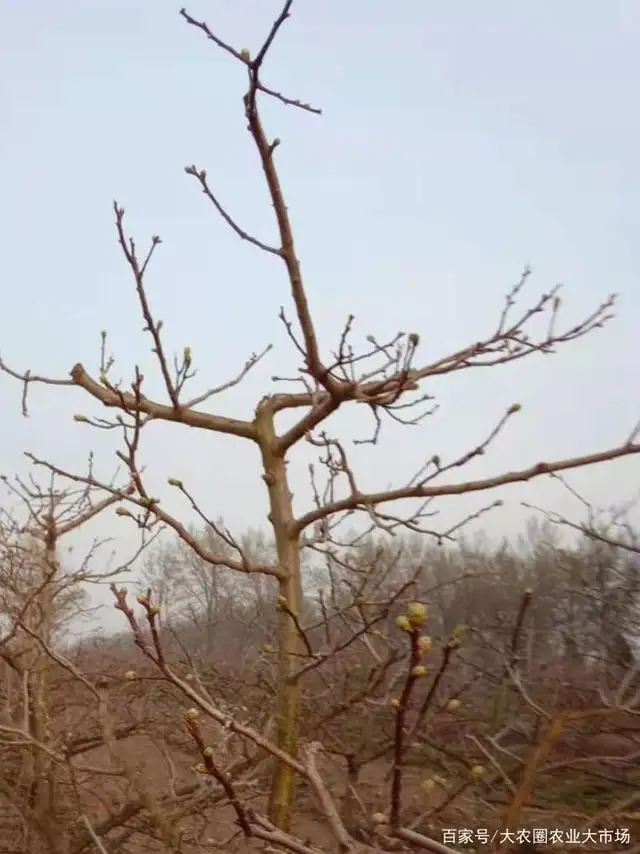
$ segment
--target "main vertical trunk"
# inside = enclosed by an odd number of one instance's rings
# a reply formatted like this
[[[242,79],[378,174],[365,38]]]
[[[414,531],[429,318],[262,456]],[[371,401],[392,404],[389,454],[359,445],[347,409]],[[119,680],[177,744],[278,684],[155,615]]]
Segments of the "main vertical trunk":
[[[291,613],[301,617],[303,604],[300,559],[299,538],[292,530],[293,517],[291,495],[288,484],[285,460],[277,451],[273,415],[267,403],[263,403],[256,414],[264,472],[263,477],[268,488],[270,508],[270,520],[274,530],[279,565],[282,575],[279,585],[279,595],[285,602],[279,613],[279,648],[276,720],[278,747],[295,758],[297,752],[300,706],[300,692],[295,673],[300,663],[303,645]],[[284,761],[276,760],[271,785],[269,804],[269,818],[280,829],[288,831],[291,827],[295,780],[294,772]]]

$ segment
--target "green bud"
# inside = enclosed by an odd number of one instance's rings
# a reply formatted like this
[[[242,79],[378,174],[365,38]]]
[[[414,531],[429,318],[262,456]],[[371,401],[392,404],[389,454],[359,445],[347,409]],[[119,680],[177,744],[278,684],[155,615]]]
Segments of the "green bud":
[[[426,618],[426,608],[424,604],[417,602],[411,602],[407,608],[407,614],[409,622],[412,628],[423,628]]]
[[[85,416],[81,414],[74,414],[73,419],[75,422],[82,423],[87,423],[89,419]]]
[[[170,477],[169,479],[168,477],[168,484],[173,487],[175,487],[181,489],[183,488],[183,482],[179,479],[174,478]]]

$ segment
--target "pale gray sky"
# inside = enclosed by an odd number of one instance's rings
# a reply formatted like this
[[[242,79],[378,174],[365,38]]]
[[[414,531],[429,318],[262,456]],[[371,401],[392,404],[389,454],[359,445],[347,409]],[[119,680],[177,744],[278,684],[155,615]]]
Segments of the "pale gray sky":
[[[483,438],[509,404],[520,401],[524,410],[489,454],[463,472],[464,479],[618,444],[640,414],[639,158],[640,7],[635,0],[569,0],[531,3],[352,0],[298,0],[265,69],[268,84],[324,108],[322,118],[267,103],[264,114],[268,132],[282,139],[278,157],[310,298],[325,349],[332,345],[347,313],[355,313],[359,335],[390,336],[399,329],[420,332],[425,360],[482,337],[495,325],[504,295],[527,262],[535,268],[527,296],[565,282],[566,323],[581,318],[612,290],[621,293],[617,320],[557,354],[432,383],[442,408],[417,428],[389,430],[381,447],[353,452],[364,488],[398,483],[435,452],[445,461]],[[158,389],[129,274],[116,244],[111,203],[114,197],[127,208],[129,225],[141,246],[155,232],[164,238],[148,280],[149,295],[172,351],[191,346],[204,388],[235,373],[250,353],[273,341],[274,351],[239,389],[214,402],[215,410],[248,417],[272,374],[292,373],[297,363],[276,314],[288,297],[282,266],[233,235],[182,170],[190,163],[207,168],[211,184],[243,225],[268,241],[275,234],[272,213],[242,113],[243,70],[180,19],[174,2],[133,0],[0,0],[0,99],[5,130],[0,141],[0,228],[3,304],[0,320],[0,352],[15,368],[64,376],[77,360],[96,371],[100,329],[108,329],[120,374],[128,377],[137,362],[149,379],[147,393]],[[255,450],[241,441],[152,424],[143,446],[151,483],[169,507],[190,518],[164,487],[167,476],[180,477],[200,498],[205,510],[238,530],[263,521],[266,503]],[[0,381],[3,428],[0,471],[24,471],[24,449],[78,471],[92,447],[100,473],[111,473],[115,463],[110,438],[72,422],[72,413],[98,411],[79,391],[33,389],[30,420],[20,417],[20,386],[3,376]],[[187,10],[236,46],[255,49],[280,6],[270,0],[196,0]],[[504,490],[506,505],[484,523],[490,535],[519,531],[527,515],[518,504],[524,500],[573,514],[580,509],[555,485],[538,481]],[[570,476],[571,483],[601,505],[629,498],[639,487],[640,460],[628,459]],[[443,520],[450,521],[497,495],[442,502]],[[297,508],[310,506],[303,459],[292,467]],[[108,517],[98,528],[130,538],[128,523]],[[338,422],[345,437],[357,436],[355,416],[344,414]]]

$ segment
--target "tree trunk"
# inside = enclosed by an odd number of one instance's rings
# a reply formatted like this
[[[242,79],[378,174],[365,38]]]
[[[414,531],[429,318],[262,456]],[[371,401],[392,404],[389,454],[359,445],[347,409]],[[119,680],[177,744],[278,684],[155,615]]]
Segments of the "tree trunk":
[[[300,689],[295,674],[300,664],[300,657],[305,651],[292,614],[301,617],[303,603],[299,536],[292,531],[293,515],[291,494],[289,490],[285,459],[277,450],[273,415],[267,399],[257,408],[256,419],[264,471],[263,478],[268,488],[270,508],[269,519],[274,530],[280,572],[279,591],[280,610],[279,617],[279,641],[278,678],[276,708],[276,740],[279,748],[296,758],[299,727],[300,701]],[[271,785],[269,803],[269,818],[280,829],[290,831],[295,782],[295,773],[284,761],[276,760]]]

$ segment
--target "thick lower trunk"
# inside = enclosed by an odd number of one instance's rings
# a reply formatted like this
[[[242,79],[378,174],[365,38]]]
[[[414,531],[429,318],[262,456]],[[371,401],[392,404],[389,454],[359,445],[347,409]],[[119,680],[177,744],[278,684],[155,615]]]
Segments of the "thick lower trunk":
[[[289,490],[285,459],[277,453],[273,414],[266,405],[257,414],[256,423],[259,433],[264,473],[263,477],[269,492],[270,513],[269,518],[274,530],[281,578],[279,585],[279,640],[278,685],[276,705],[276,742],[278,747],[293,757],[297,757],[298,737],[300,722],[300,687],[295,674],[299,667],[304,647],[293,617],[301,618],[303,605],[299,536],[293,532],[292,496]],[[280,829],[288,831],[291,827],[295,786],[295,774],[286,762],[276,759],[272,778],[269,802],[269,819]]]
[[[300,687],[295,675],[300,663],[301,644],[296,625],[286,611],[280,614],[278,684],[276,718],[276,734],[278,747],[294,757],[297,757],[298,736],[300,725]],[[295,774],[288,764],[280,760],[276,760],[272,781],[269,806],[269,816],[271,821],[282,830],[289,830],[291,825],[295,784]],[[298,578],[290,578],[280,586],[281,594],[287,601],[287,610],[299,615],[302,597]]]

